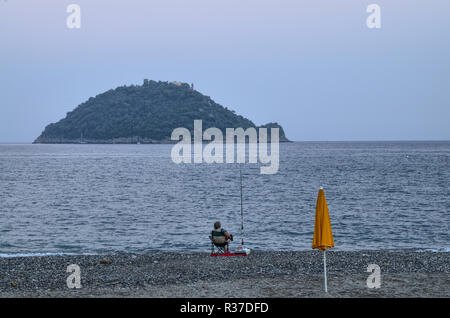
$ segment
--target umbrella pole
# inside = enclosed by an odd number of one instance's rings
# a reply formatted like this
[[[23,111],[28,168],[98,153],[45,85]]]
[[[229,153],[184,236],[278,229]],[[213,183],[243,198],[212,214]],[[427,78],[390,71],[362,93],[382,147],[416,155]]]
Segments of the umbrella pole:
[[[326,261],[326,251],[325,249],[323,253],[324,267],[324,283],[325,293],[329,292],[327,290],[327,278]]]

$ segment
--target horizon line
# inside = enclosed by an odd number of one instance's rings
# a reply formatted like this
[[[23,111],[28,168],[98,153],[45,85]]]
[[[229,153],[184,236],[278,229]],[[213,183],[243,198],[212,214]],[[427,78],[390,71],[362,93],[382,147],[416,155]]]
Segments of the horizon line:
[[[370,140],[364,139],[356,139],[352,140],[351,139],[347,140],[292,140],[289,142],[279,142],[282,143],[288,143],[286,144],[292,143],[299,142],[297,143],[306,142],[450,142],[450,139],[374,139]],[[0,145],[11,145],[15,144],[28,145],[34,145],[33,141],[20,141],[6,142],[0,141]],[[78,143],[37,143],[44,145],[73,145]],[[95,143],[87,143],[90,145],[107,145],[109,144]],[[118,143],[120,144],[110,144],[113,145],[125,145],[128,143],[122,143],[124,144]],[[133,143],[129,143],[130,145],[135,144]],[[154,143],[157,144],[164,144],[162,143]],[[142,144],[145,145],[152,145],[150,144]]]

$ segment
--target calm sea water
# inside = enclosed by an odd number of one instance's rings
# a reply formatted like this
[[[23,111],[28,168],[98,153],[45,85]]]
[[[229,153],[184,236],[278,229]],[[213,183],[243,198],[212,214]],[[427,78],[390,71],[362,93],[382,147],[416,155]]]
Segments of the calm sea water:
[[[208,235],[214,221],[221,220],[224,227],[240,241],[240,207],[239,166],[234,164],[174,164],[170,158],[171,145],[0,145],[0,255],[51,253],[94,253],[164,251],[209,251]],[[314,224],[315,206],[318,188],[324,186],[329,207],[336,248],[341,250],[410,248],[417,249],[448,249],[450,245],[449,231],[450,215],[450,142],[307,142],[282,144],[280,150],[280,172],[275,175],[261,175],[257,164],[243,165],[245,236],[247,247],[263,250],[302,250],[311,248]]]

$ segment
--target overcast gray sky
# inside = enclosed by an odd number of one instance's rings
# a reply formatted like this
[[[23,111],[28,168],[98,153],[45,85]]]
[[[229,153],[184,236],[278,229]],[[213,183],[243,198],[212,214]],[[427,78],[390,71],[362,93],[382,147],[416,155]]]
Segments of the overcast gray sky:
[[[143,79],[193,82],[197,90],[259,124],[276,121],[284,127],[288,138],[295,140],[450,140],[450,0],[423,1],[409,0],[388,1],[334,0],[147,0],[42,0],[38,1],[0,0],[0,142],[32,142],[48,123],[55,122],[90,97],[120,85],[141,84]],[[66,25],[66,8],[71,2],[81,6],[81,29],[69,29]],[[366,8],[371,2],[381,6],[381,29],[369,29],[366,25]]]

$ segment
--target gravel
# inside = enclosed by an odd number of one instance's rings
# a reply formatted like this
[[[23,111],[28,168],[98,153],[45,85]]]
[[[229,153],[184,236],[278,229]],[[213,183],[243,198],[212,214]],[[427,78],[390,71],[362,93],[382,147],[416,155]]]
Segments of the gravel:
[[[184,254],[178,253],[119,254],[113,255],[78,255],[0,258],[0,297],[87,297],[91,296],[120,297],[203,297],[226,296],[249,297],[286,297],[321,296],[310,292],[309,285],[319,290],[322,282],[323,266],[322,252],[314,251],[283,252],[263,251],[255,251],[247,257],[211,257],[206,253]],[[450,252],[381,251],[361,251],[355,252],[327,251],[327,268],[331,283],[341,281],[343,287],[335,286],[343,292],[335,296],[368,296],[372,294],[362,293],[352,294],[352,290],[365,288],[365,280],[368,276],[367,267],[371,263],[380,266],[383,279],[391,284],[390,292],[383,296],[449,296]],[[81,289],[69,289],[66,282],[69,275],[66,268],[71,264],[77,264],[81,270]],[[228,292],[211,294],[210,290],[217,289],[217,284],[222,284],[229,289],[234,289],[233,293]],[[288,291],[285,287],[295,281],[303,292]],[[396,290],[395,280],[403,282],[401,290]],[[409,282],[414,285],[410,293],[407,286]],[[422,287],[416,286],[413,281],[420,283]]]

